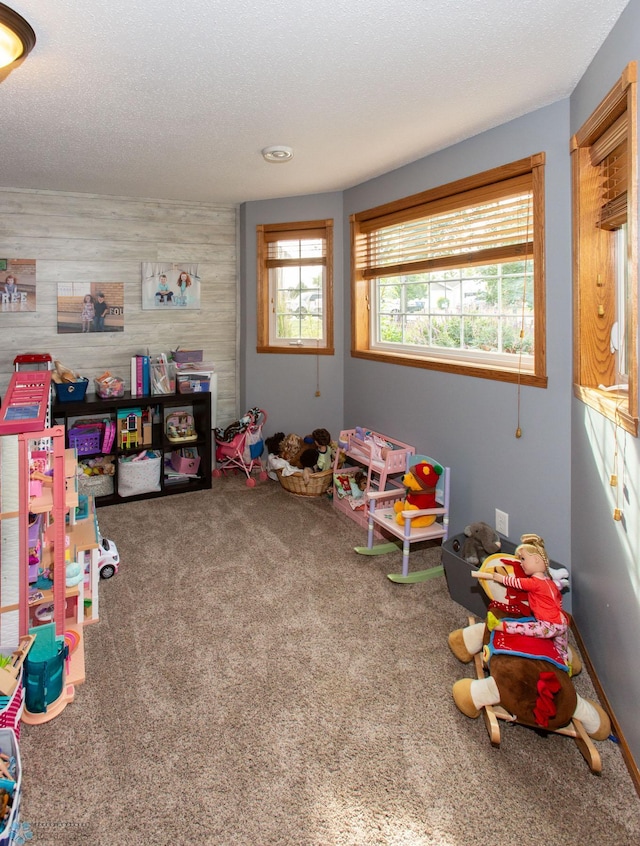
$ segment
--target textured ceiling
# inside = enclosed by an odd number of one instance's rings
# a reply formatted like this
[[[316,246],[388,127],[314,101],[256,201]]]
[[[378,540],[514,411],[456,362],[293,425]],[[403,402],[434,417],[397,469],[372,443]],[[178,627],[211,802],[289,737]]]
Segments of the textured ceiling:
[[[29,21],[38,36],[33,53],[0,83],[0,186],[224,203],[342,190],[569,95],[629,0],[367,0],[291,0],[287,3],[267,3],[256,0],[74,0],[4,0]],[[268,165],[260,149],[276,143],[294,148],[292,162]]]

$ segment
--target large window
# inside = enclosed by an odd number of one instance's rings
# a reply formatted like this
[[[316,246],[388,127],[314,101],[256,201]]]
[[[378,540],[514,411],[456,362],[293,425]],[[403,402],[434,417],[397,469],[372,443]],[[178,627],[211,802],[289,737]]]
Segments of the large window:
[[[258,278],[258,352],[333,354],[333,290],[332,277],[333,255],[333,220],[263,225],[257,226]]]
[[[526,159],[352,216],[352,249],[353,355],[355,356],[546,387],[544,259],[544,153]]]
[[[634,435],[638,434],[637,325],[637,220],[636,63],[632,62],[606,97],[571,140],[573,191],[574,319],[574,392],[577,397]]]

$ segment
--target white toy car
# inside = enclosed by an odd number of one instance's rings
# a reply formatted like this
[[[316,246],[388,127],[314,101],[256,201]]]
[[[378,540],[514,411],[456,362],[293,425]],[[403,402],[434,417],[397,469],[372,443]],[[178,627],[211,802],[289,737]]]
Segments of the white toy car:
[[[101,537],[100,542],[98,568],[101,579],[109,579],[118,572],[119,566],[119,556],[116,545],[112,540]]]

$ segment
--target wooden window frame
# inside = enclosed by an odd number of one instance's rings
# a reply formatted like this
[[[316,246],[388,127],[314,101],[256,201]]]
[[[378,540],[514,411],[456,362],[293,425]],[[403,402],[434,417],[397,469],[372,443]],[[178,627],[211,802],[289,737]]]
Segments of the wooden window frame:
[[[541,153],[405,198],[351,216],[351,353],[352,357],[441,371],[543,388],[547,388],[546,359],[546,314],[544,216],[544,176],[545,154]],[[484,365],[472,360],[464,361],[415,353],[375,349],[372,345],[370,313],[370,280],[360,258],[367,251],[363,246],[364,231],[371,229],[372,221],[391,215],[411,219],[412,212],[417,217],[426,204],[457,207],[461,204],[455,198],[462,193],[476,191],[478,196],[491,195],[493,185],[530,173],[533,198],[533,218],[532,227],[534,270],[534,371],[521,371],[516,367],[502,367],[493,363]]]
[[[637,253],[637,132],[636,127],[637,65],[635,61],[629,63],[614,86],[570,141],[572,165],[573,239],[574,396],[636,437],[638,433],[637,292],[638,276]],[[616,381],[615,359],[610,350],[611,329],[616,319],[616,282],[614,241],[616,226],[623,221],[627,224],[627,274],[629,290],[626,339],[628,370],[628,391],[603,391],[598,385],[613,385]],[[607,142],[607,136],[617,135],[618,139],[626,137],[626,204],[610,226],[602,223],[601,214],[603,192],[599,165],[593,163],[592,149]]]
[[[302,355],[334,355],[333,270],[334,257],[333,246],[333,219],[308,221],[257,225],[257,352]],[[323,230],[326,245],[325,266],[325,277],[323,295],[323,311],[325,323],[325,339],[315,344],[299,345],[283,343],[281,339],[271,338],[270,316],[275,306],[270,295],[268,265],[268,236],[280,233],[284,239],[288,234],[317,229]]]

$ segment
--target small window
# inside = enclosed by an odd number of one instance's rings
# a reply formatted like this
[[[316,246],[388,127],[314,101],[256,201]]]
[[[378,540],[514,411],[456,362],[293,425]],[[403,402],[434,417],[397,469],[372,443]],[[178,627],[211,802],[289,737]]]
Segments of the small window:
[[[638,431],[637,334],[637,252],[636,209],[637,205],[636,82],[637,77],[636,62],[631,62],[618,82],[571,140],[573,186],[574,392],[577,397],[635,436]]]
[[[544,154],[539,155],[352,216],[352,250],[353,356],[546,387],[544,257]]]
[[[258,352],[333,354],[333,220],[325,220],[282,224],[262,225],[257,226],[258,250]]]

